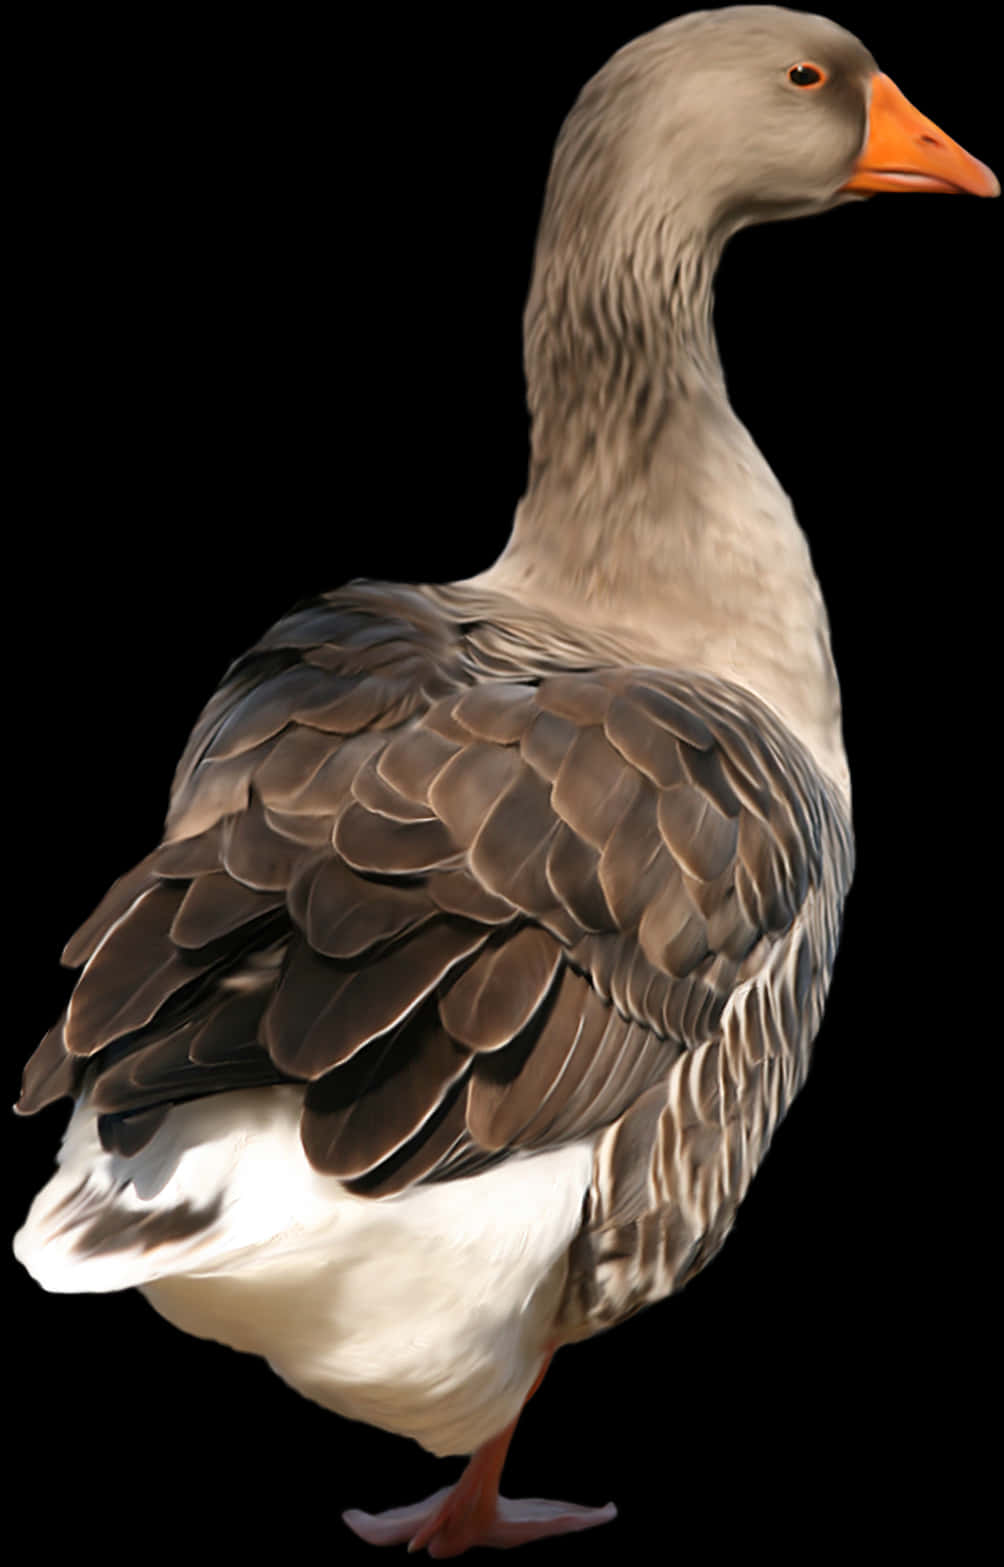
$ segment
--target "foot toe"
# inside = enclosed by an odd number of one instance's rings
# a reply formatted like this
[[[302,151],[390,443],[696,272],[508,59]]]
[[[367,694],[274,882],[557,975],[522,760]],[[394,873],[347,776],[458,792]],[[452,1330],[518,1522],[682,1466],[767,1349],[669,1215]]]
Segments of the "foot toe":
[[[514,1501],[500,1496],[491,1540],[484,1542],[503,1547],[517,1545],[549,1536],[582,1531],[611,1521],[617,1517],[617,1507],[612,1502],[601,1508],[591,1508],[572,1503],[531,1498]]]
[[[351,1530],[368,1543],[381,1546],[410,1542],[417,1531],[441,1506],[450,1492],[451,1487],[446,1487],[419,1503],[387,1510],[378,1514],[370,1514],[360,1509],[350,1509],[342,1514],[343,1521]]]

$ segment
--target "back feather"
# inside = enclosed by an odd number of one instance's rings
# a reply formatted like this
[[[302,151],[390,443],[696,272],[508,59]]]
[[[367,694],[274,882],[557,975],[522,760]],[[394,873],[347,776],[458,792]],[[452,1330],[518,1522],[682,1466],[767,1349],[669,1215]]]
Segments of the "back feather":
[[[165,842],[116,884],[66,948],[65,961],[84,968],[65,1014],[27,1064],[20,1110],[28,1114],[61,1094],[89,1094],[105,1148],[127,1155],[141,1149],[179,1101],[286,1081],[307,1085],[300,1133],[310,1162],[362,1194],[385,1195],[419,1181],[467,1174],[513,1151],[574,1141],[612,1123],[666,1077],[679,1056],[717,1038],[728,1000],[759,971],[826,874],[845,887],[851,872],[850,830],[840,804],[805,752],[761,701],[726,681],[604,662],[570,630],[549,642],[510,602],[486,606],[460,589],[423,589],[358,582],[293,611],[233,666],[196,725],[174,779]],[[810,963],[830,970],[832,950]]]

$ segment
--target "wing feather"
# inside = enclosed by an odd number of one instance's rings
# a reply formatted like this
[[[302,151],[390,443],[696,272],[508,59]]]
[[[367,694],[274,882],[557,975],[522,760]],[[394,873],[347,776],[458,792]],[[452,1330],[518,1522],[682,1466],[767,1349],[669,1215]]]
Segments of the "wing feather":
[[[555,938],[539,927],[524,926],[512,933],[505,933],[482,952],[442,997],[439,1006],[440,1019],[450,1036],[474,1051],[496,1051],[522,1033],[546,1000],[561,963],[561,950]]]

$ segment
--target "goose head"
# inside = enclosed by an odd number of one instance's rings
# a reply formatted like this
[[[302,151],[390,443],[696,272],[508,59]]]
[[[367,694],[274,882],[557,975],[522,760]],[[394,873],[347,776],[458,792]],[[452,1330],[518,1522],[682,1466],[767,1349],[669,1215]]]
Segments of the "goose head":
[[[881,191],[930,191],[996,196],[1000,188],[994,175],[912,105],[857,38],[825,17],[755,4],[687,14],[625,45],[588,83],[567,120],[557,147],[545,209],[545,227],[578,225],[587,211],[604,231],[627,232],[641,222],[666,217],[713,242],[750,223],[809,214]]]
[[[613,518],[631,515],[623,494],[650,473],[659,445],[666,453],[670,412],[683,411],[675,423],[677,456],[698,451],[700,432],[686,426],[686,405],[719,404],[718,424],[727,400],[712,326],[713,278],[729,235],[750,224],[814,213],[885,190],[997,195],[1000,188],[992,172],[910,104],[859,39],[825,17],[753,4],[687,14],[635,39],[616,53],[584,87],[559,133],[547,184],[524,323],[524,350],[532,424],[530,498],[521,515],[544,511],[547,492],[560,488],[563,514],[601,507],[604,534]]]

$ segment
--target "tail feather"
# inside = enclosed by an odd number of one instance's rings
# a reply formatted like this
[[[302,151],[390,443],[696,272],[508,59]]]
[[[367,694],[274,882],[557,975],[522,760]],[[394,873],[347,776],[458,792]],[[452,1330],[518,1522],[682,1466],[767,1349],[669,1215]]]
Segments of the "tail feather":
[[[295,1145],[294,1169],[304,1164],[297,1133],[303,1090],[275,1087],[215,1096],[174,1107],[152,1137],[133,1155],[101,1142],[98,1110],[85,1100],[76,1107],[63,1142],[57,1172],[36,1197],[14,1243],[15,1255],[43,1288],[58,1293],[105,1292],[139,1286],[174,1274],[225,1271],[241,1254],[283,1234],[292,1225],[291,1193],[279,1175]]]

